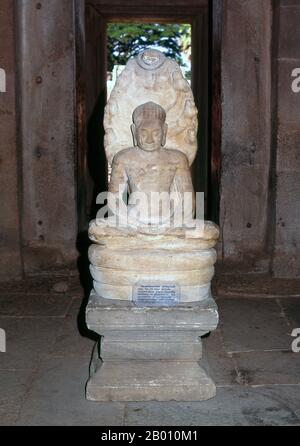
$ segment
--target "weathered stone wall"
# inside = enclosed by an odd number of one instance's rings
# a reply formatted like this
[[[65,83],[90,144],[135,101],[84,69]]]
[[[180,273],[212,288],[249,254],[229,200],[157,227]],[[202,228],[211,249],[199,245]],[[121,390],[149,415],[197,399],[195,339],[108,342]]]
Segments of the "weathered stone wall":
[[[300,116],[300,92],[292,91],[293,70],[300,67],[300,4],[298,0],[282,0],[278,2],[251,0],[228,0],[223,2],[222,75],[222,157],[220,219],[222,238],[220,254],[224,264],[249,271],[270,271],[275,277],[295,278],[300,276],[300,234],[299,230],[300,212],[300,158],[299,154],[300,134],[299,128]]]
[[[76,259],[76,242],[77,224],[74,138],[75,134],[75,46],[74,19],[74,2],[69,0],[20,0],[16,3],[18,20],[17,24],[20,102],[20,114],[22,149],[22,227],[24,265],[26,274],[64,267]]]
[[[268,268],[268,257],[266,251],[266,238],[268,218],[268,195],[270,148],[271,142],[271,35],[272,15],[271,0],[225,0],[223,6],[222,71],[222,155],[220,221],[222,239],[220,253],[223,261],[242,264],[251,269],[263,270]]]
[[[279,14],[278,70],[277,97],[277,104],[278,110],[277,119],[276,184],[276,227],[273,266],[273,274],[278,277],[300,277],[300,232],[299,228],[300,220],[300,99],[300,92],[292,92],[292,82],[297,79],[291,75],[295,68],[300,68],[300,0],[281,0]],[[297,85],[300,86],[300,77],[298,72],[298,80]]]
[[[0,3],[0,66],[3,78],[5,72],[6,84],[6,88],[2,85],[4,91],[0,92],[0,201],[1,205],[0,214],[0,279],[6,279],[12,277],[20,277],[22,270],[20,247],[20,226],[18,208],[19,204],[18,195],[18,185],[20,178],[20,174],[18,170],[17,155],[16,118],[16,100],[15,89],[16,83],[15,72],[16,68],[15,63],[15,48],[14,25],[13,2],[10,0],[2,0]]]

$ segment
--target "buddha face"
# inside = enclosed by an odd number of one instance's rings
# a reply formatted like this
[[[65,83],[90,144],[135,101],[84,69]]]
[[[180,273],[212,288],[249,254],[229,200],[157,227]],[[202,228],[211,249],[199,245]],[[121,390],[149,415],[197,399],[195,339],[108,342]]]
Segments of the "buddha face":
[[[154,151],[159,149],[165,144],[167,125],[158,120],[142,120],[136,128],[135,126],[135,137],[137,145],[143,150],[148,151]]]

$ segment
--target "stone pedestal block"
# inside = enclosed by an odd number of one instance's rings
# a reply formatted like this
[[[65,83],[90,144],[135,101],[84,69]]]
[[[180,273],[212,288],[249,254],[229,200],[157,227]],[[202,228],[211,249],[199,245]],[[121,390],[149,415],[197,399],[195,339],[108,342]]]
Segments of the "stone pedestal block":
[[[96,293],[92,290],[86,312],[87,327],[100,335],[99,342],[95,347],[90,369],[90,376],[87,386],[86,393],[87,399],[95,401],[144,401],[148,400],[167,401],[173,400],[182,401],[196,401],[205,400],[215,396],[216,390],[213,382],[200,367],[198,363],[202,355],[201,336],[216,328],[218,321],[218,314],[216,305],[213,299],[209,298],[198,302],[182,303],[173,307],[138,307],[131,301],[110,300],[98,297]]]

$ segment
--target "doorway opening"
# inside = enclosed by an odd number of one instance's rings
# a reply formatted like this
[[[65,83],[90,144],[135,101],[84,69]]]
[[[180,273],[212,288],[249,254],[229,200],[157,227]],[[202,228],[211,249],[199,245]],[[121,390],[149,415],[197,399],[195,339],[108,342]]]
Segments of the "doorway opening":
[[[132,34],[136,34],[137,44],[133,50],[138,52],[147,47],[156,47],[179,61],[186,77],[191,83],[195,101],[198,111],[198,152],[192,167],[192,173],[195,191],[205,192],[205,217],[218,221],[218,170],[212,168],[212,160],[218,158],[218,147],[214,148],[214,144],[219,144],[217,128],[212,129],[212,112],[219,117],[220,111],[212,93],[212,86],[216,79],[210,82],[215,69],[212,54],[212,40],[213,32],[211,3],[218,4],[222,0],[201,0],[195,7],[195,2],[186,0],[183,8],[181,0],[174,0],[174,5],[170,6],[170,2],[159,1],[159,6],[151,5],[135,6],[134,11],[124,2],[123,6],[108,5],[100,0],[86,2],[84,10],[79,10],[77,20],[77,94],[78,204],[79,231],[86,230],[89,219],[94,218],[97,210],[96,203],[97,194],[107,189],[108,168],[103,146],[104,132],[103,125],[104,107],[117,75],[130,57],[136,55],[125,50],[125,44]],[[179,53],[170,50],[162,43],[166,37],[170,36],[179,34]],[[209,135],[214,134],[214,141]],[[217,180],[212,181],[213,175]],[[176,7],[177,2],[182,5]]]

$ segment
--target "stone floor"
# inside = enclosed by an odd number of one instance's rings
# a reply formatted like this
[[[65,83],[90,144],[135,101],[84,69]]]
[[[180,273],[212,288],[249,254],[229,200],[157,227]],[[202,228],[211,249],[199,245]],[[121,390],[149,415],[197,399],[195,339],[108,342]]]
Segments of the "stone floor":
[[[88,366],[94,342],[93,335],[85,329],[83,310],[86,302],[80,287],[74,284],[72,279],[58,278],[5,284],[0,285],[0,327],[6,331],[7,343],[7,353],[0,353],[0,425],[85,425],[106,426],[171,425],[175,426],[208,425],[300,425],[300,354],[291,352],[292,329],[300,326],[300,299],[295,292],[292,297],[266,293],[250,295],[232,294],[218,290],[217,302],[220,315],[220,327],[203,341],[206,354],[204,366],[208,368],[217,385],[217,397],[206,402],[94,403],[85,401],[84,390],[88,375]]]

